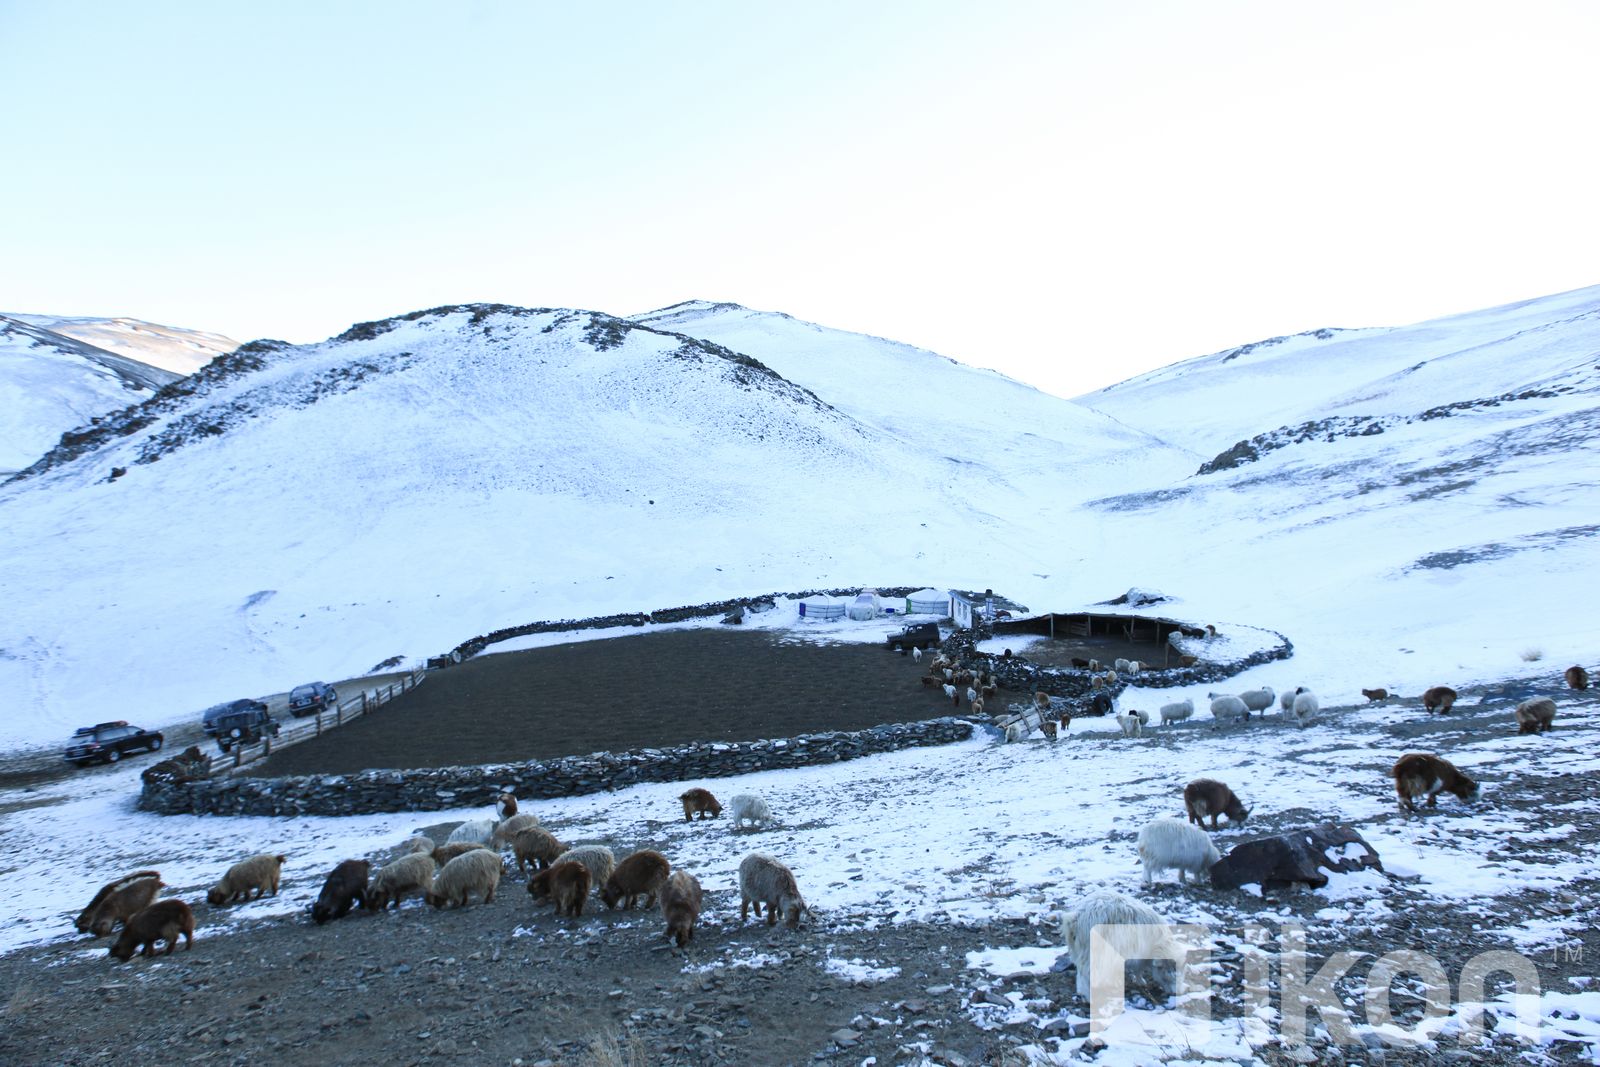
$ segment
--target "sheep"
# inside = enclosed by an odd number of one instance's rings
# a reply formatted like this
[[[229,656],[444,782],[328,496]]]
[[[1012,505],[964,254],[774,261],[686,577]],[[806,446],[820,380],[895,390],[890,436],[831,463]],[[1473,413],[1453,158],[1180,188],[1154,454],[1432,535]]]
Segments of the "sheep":
[[[568,915],[576,917],[581,915],[592,884],[591,872],[584,864],[571,860],[562,860],[535,877],[544,881],[544,893],[554,901],[556,916]],[[534,889],[534,881],[529,881],[530,894]]]
[[[1180,883],[1185,881],[1185,874],[1191,874],[1197,882],[1202,874],[1222,858],[1206,831],[1176,818],[1158,818],[1143,826],[1138,837],[1138,852],[1144,866],[1144,885],[1152,885],[1153,875],[1170,868],[1177,868]]]
[[[746,920],[749,909],[753,906],[757,917],[761,917],[763,904],[767,909],[767,924],[775,926],[779,913],[783,914],[787,927],[796,928],[802,914],[810,912],[798,889],[794,876],[788,867],[771,856],[761,853],[750,853],[741,862],[739,869],[739,882],[741,897],[741,923]]]
[[[339,919],[347,914],[355,904],[364,904],[369,881],[370,865],[368,861],[351,859],[340,862],[329,875],[311,911],[313,921],[319,926],[331,919]]]
[[[600,896],[609,909],[614,909],[620,904],[623,910],[630,910],[639,897],[644,897],[644,907],[649,908],[654,906],[661,887],[666,881],[671,871],[670,863],[661,853],[648,849],[634,852],[619,862],[601,889]]]
[[[1373,689],[1361,689],[1362,696],[1370,702],[1386,702],[1390,694],[1387,689],[1381,687]]]
[[[1303,691],[1300,687],[1293,690],[1287,690],[1279,695],[1279,703],[1282,713],[1286,717],[1292,713],[1294,697]]]
[[[1116,720],[1122,731],[1124,737],[1129,737],[1139,736],[1142,729],[1142,722],[1136,713],[1117,714]]]
[[[714,818],[720,816],[722,807],[711,792],[703,788],[694,787],[679,796],[683,809],[685,821],[691,821],[694,814],[699,814],[702,819],[708,816]]]
[[[551,895],[555,881],[552,872],[563,863],[570,862],[579,864],[589,872],[591,886],[603,886],[615,869],[616,861],[610,848],[598,845],[580,845],[565,852],[548,868],[533,875],[528,881],[527,890],[535,899],[542,899]]]
[[[495,820],[487,819],[464,821],[453,829],[447,839],[446,844],[473,842],[484,845],[491,845],[493,841],[493,832],[496,826]]]
[[[1214,695],[1210,707],[1214,720],[1219,724],[1226,725],[1249,719],[1249,710],[1245,704],[1239,697],[1230,695]]]
[[[456,842],[458,843],[441,845],[435,848],[429,854],[437,867],[442,867],[453,859],[470,851],[485,850],[493,851],[489,846],[473,842]]]
[[[1100,671],[1102,664],[1096,659],[1091,658],[1088,662],[1088,669],[1092,672]]]
[[[543,870],[553,864],[560,856],[569,851],[569,847],[541,827],[531,827],[518,833],[512,840],[513,849],[519,872],[526,875],[528,865],[531,861],[537,870]]]
[[[432,839],[424,835],[419,834],[408,839],[401,847],[408,853],[432,853],[437,847]]]
[[[1099,675],[1092,675],[1090,681],[1092,689],[1097,690],[1104,688],[1106,683],[1103,677]]]
[[[1589,686],[1589,676],[1585,668],[1579,665],[1573,665],[1565,670],[1564,677],[1567,684],[1572,690],[1587,690]]]
[[[1396,792],[1402,813],[1416,813],[1415,800],[1426,794],[1428,807],[1435,807],[1438,793],[1449,791],[1465,802],[1475,800],[1478,794],[1478,784],[1446,760],[1429,753],[1407,753],[1398,759],[1389,772],[1395,783]]]
[[[1250,812],[1227,785],[1214,779],[1202,778],[1190,782],[1184,787],[1183,798],[1189,822],[1198,826],[1204,827],[1203,819],[1209,815],[1211,822],[1210,830],[1219,830],[1218,821],[1219,815],[1226,815],[1231,825],[1244,824]]]
[[[1542,732],[1551,729],[1556,707],[1553,699],[1545,697],[1526,700],[1518,704],[1515,710],[1515,718],[1519,726],[1518,734],[1529,734]]]
[[[446,903],[463,908],[474,891],[481,895],[485,904],[492,903],[501,875],[501,862],[498,853],[485,849],[473,849],[451,860],[435,875],[430,886],[424,890],[424,900],[435,908],[440,908]]]
[[[1130,661],[1124,658],[1118,658],[1114,660],[1113,667],[1114,671],[1120,674],[1129,672],[1130,668]]]
[[[988,684],[979,685],[979,696],[984,699],[992,699],[996,697],[998,693],[998,687],[997,683],[991,680]]]
[[[1243,692],[1238,695],[1248,709],[1253,712],[1263,712],[1271,708],[1275,701],[1277,696],[1271,686],[1264,686],[1260,688]]]
[[[1423,703],[1425,710],[1431,713],[1437,710],[1440,714],[1449,713],[1458,695],[1456,691],[1448,687],[1442,686],[1436,686],[1428,689],[1423,695]]]
[[[733,830],[738,831],[747,820],[757,827],[766,825],[775,821],[769,807],[763,799],[753,794],[738,794],[730,799],[730,807],[733,818]]]
[[[1310,691],[1302,688],[1297,690],[1292,707],[1293,714],[1299,726],[1303,728],[1314,722],[1319,715],[1320,709],[1318,698]]]
[[[183,934],[186,951],[191,950],[195,925],[192,910],[189,905],[177,898],[168,898],[151,904],[129,918],[117,940],[110,948],[109,955],[123,962],[129,961],[137,948],[142,956],[155,956],[155,943],[164,940],[166,944],[165,954],[171,954],[176,947],[179,933]]]
[[[273,855],[264,854],[252,857],[230,867],[221,880],[207,892],[207,901],[215,907],[240,900],[258,899],[265,895],[277,895],[281,876],[281,867],[287,857],[283,855]],[[254,889],[254,897],[248,895]]]
[[[931,688],[942,684],[942,678],[932,675],[926,675],[921,677],[921,684],[925,687]]]
[[[97,937],[110,932],[116,922],[123,922],[153,901],[162,885],[159,872],[154,870],[142,870],[124,876],[101,887],[75,920],[75,928],[80,933],[94,932]]]
[[[502,820],[495,827],[491,834],[491,844],[509,844],[516,835],[524,830],[541,826],[537,817],[530,813],[519,813]]]
[[[1120,976],[1114,968],[1126,960],[1129,978],[1156,986],[1167,996],[1177,992],[1177,961],[1179,953],[1167,922],[1146,904],[1114,891],[1098,891],[1084,898],[1076,911],[1065,916],[1062,921],[1062,935],[1077,971],[1076,990],[1078,996],[1087,999],[1091,994],[1091,983],[1103,989],[1115,988]],[[1100,959],[1098,967],[1091,951],[1091,935],[1096,927],[1102,927],[1102,936],[1107,946],[1115,951],[1115,957]]]
[[[973,686],[969,685],[966,690],[965,693],[968,704],[971,705],[980,698],[977,691]]]
[[[1146,669],[1146,665],[1140,661],[1136,660],[1129,660],[1127,667],[1127,673],[1133,675],[1137,675]]]
[[[1163,726],[1167,726],[1174,722],[1186,720],[1194,714],[1194,705],[1192,699],[1187,698],[1183,701],[1164,705],[1158,710]]]
[[[678,947],[683,948],[692,938],[703,904],[703,891],[697,879],[686,871],[679,869],[672,871],[659,893],[659,906],[666,923],[666,938],[675,940]]]
[[[1005,738],[1006,743],[1024,742],[1031,732],[1031,729],[1025,721],[1019,720],[1006,725]]]
[[[364,906],[369,911],[385,910],[391,902],[397,910],[408,893],[424,893],[431,888],[436,866],[431,854],[413,853],[399,858],[379,869],[370,880]]]

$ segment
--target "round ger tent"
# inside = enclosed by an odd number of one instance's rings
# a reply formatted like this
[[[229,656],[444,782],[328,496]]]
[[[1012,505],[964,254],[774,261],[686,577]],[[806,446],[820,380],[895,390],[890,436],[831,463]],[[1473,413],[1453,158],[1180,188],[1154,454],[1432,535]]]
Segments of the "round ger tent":
[[[846,604],[840,599],[819,594],[802,598],[799,603],[799,613],[802,618],[817,621],[831,621],[845,618]]]
[[[907,598],[907,614],[945,616],[949,615],[949,594],[945,591],[929,588],[912,593]]]

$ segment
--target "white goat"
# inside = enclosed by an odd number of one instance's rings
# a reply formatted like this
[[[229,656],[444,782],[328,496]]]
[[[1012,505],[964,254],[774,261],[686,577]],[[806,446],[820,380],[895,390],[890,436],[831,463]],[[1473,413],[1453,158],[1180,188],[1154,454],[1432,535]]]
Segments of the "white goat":
[[[1172,722],[1186,720],[1194,714],[1194,704],[1192,699],[1187,698],[1180,702],[1163,705],[1159,712],[1163,727],[1172,724]]]
[[[1126,960],[1128,978],[1155,986],[1168,996],[1176,994],[1178,949],[1167,922],[1146,904],[1114,891],[1098,891],[1084,898],[1076,911],[1065,916],[1062,921],[1062,934],[1077,970],[1076,989],[1078,996],[1087,999],[1091,992],[1091,982],[1104,988],[1117,986],[1119,977],[1117,968]],[[1105,943],[1120,959],[1103,954],[1097,962],[1091,953],[1091,936],[1096,926],[1102,927],[1101,935]]]
[[[1118,673],[1124,673],[1129,671],[1130,665],[1130,661],[1124,658],[1118,658],[1114,660],[1113,669]]]
[[[1152,884],[1153,876],[1169,868],[1177,868],[1180,883],[1185,882],[1185,874],[1192,875],[1196,881],[1222,858],[1210,837],[1204,830],[1185,821],[1173,818],[1158,818],[1143,826],[1138,838],[1138,852],[1144,866],[1144,885]]]
[[[729,802],[729,809],[733,817],[732,828],[738,831],[746,820],[759,827],[774,822],[774,818],[766,802],[758,796],[751,794],[739,794],[732,797]]]
[[[494,819],[480,819],[463,822],[454,829],[447,838],[446,844],[473,843],[494,847],[493,833],[497,824]]]
[[[1137,712],[1116,715],[1116,720],[1126,738],[1140,735],[1143,723]]]

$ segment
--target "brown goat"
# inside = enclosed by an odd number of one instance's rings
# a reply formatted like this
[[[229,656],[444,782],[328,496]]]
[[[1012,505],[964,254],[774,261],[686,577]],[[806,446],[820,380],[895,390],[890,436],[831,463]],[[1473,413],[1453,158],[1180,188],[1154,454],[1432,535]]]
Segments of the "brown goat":
[[[691,821],[693,815],[698,814],[703,818],[708,816],[714,818],[720,816],[722,809],[721,805],[710,791],[700,787],[696,787],[688,790],[679,796],[683,809],[685,821]]]
[[[654,907],[660,889],[672,871],[669,861],[657,851],[646,849],[632,854],[620,861],[601,889],[601,898],[609,908],[616,908],[620,902],[624,910],[631,909],[638,898],[643,895],[645,908]]]
[[[1361,693],[1368,701],[1375,702],[1387,701],[1390,692],[1383,688],[1377,688],[1375,689],[1362,689]]]
[[[496,796],[496,805],[499,818],[503,821],[518,814],[518,802],[514,794],[508,791],[503,791]]]
[[[131,958],[137,948],[143,956],[154,956],[156,941],[166,941],[165,954],[170,954],[176,947],[178,935],[183,934],[186,950],[192,949],[194,918],[190,906],[176,898],[166,898],[143,909],[129,919],[117,940],[110,948],[110,955],[125,962]]]
[[[1033,696],[1033,702],[1036,709],[1043,714],[1049,714],[1051,707],[1051,699],[1048,693],[1040,691],[1036,691]]]
[[[680,869],[672,872],[661,889],[659,897],[660,908],[667,925],[665,936],[676,941],[677,947],[682,948],[691,940],[702,908],[703,892],[699,882],[694,876]]]
[[[1518,734],[1532,734],[1546,731],[1552,728],[1553,719],[1556,711],[1556,706],[1553,699],[1546,697],[1526,700],[1520,703],[1515,710],[1515,718],[1519,726]]]
[[[441,868],[451,860],[469,851],[480,850],[490,850],[488,846],[475,842],[456,842],[436,846],[429,852],[437,867]]]
[[[1045,719],[1040,722],[1040,729],[1046,738],[1052,742],[1056,740],[1058,733],[1056,720]]]
[[[264,854],[252,857],[230,867],[223,877],[207,894],[208,903],[217,906],[241,900],[258,899],[265,895],[277,895],[281,876],[281,867],[287,857],[283,855],[269,855]],[[249,895],[254,889],[254,896]]]
[[[160,875],[158,871],[145,870],[131,873],[108,883],[100,889],[75,920],[75,928],[81,933],[95,932],[96,936],[102,936],[110,930],[112,924],[118,921],[125,922],[131,915],[149,904],[154,898],[160,887]],[[137,883],[148,879],[154,883],[147,896],[138,903],[134,903],[142,889],[126,897],[123,902],[107,904],[108,899]],[[95,930],[96,925],[105,925],[105,930]]]
[[[1586,669],[1579,665],[1573,665],[1566,670],[1564,675],[1567,685],[1574,690],[1587,690],[1589,686],[1589,678]]]
[[[1241,824],[1245,822],[1250,812],[1227,785],[1217,780],[1203,778],[1194,780],[1187,784],[1183,791],[1184,802],[1190,823],[1204,827],[1203,819],[1209,815],[1211,822],[1210,830],[1219,830],[1218,820],[1220,815],[1226,815],[1231,824]]]
[[[520,873],[526,875],[528,865],[531,861],[537,870],[546,869],[554,863],[558,857],[569,850],[569,846],[560,841],[541,827],[531,827],[516,834],[511,840]]]
[[[1423,704],[1425,709],[1431,713],[1437,710],[1440,714],[1447,713],[1451,710],[1458,695],[1456,691],[1448,687],[1442,686],[1435,686],[1427,690],[1423,695]]]
[[[1428,808],[1435,807],[1438,794],[1447,790],[1463,800],[1474,800],[1478,792],[1478,784],[1449,762],[1433,754],[1421,753],[1407,753],[1398,759],[1389,773],[1395,781],[1395,787],[1402,812],[1416,813],[1415,800],[1426,795]]]
[[[589,869],[582,864],[574,861],[561,861],[535,877],[544,881],[548,895],[554,900],[556,915],[580,916],[592,884]],[[534,892],[534,881],[530,879],[529,886],[530,894]]]

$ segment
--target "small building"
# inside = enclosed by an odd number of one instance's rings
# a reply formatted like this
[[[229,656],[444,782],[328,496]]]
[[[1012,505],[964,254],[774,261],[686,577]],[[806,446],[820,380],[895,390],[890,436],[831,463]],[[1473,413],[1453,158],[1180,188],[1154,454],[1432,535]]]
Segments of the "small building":
[[[951,598],[948,591],[929,588],[910,593],[906,598],[906,615],[931,615],[945,617],[950,615]]]
[[[996,618],[1025,614],[1029,611],[1026,607],[994,593],[991,588],[980,592],[953,590],[949,592],[950,616],[958,628],[972,628],[976,619],[992,624]]]
[[[845,618],[846,606],[843,599],[817,594],[800,599],[798,607],[800,617],[812,621],[836,621]]]

